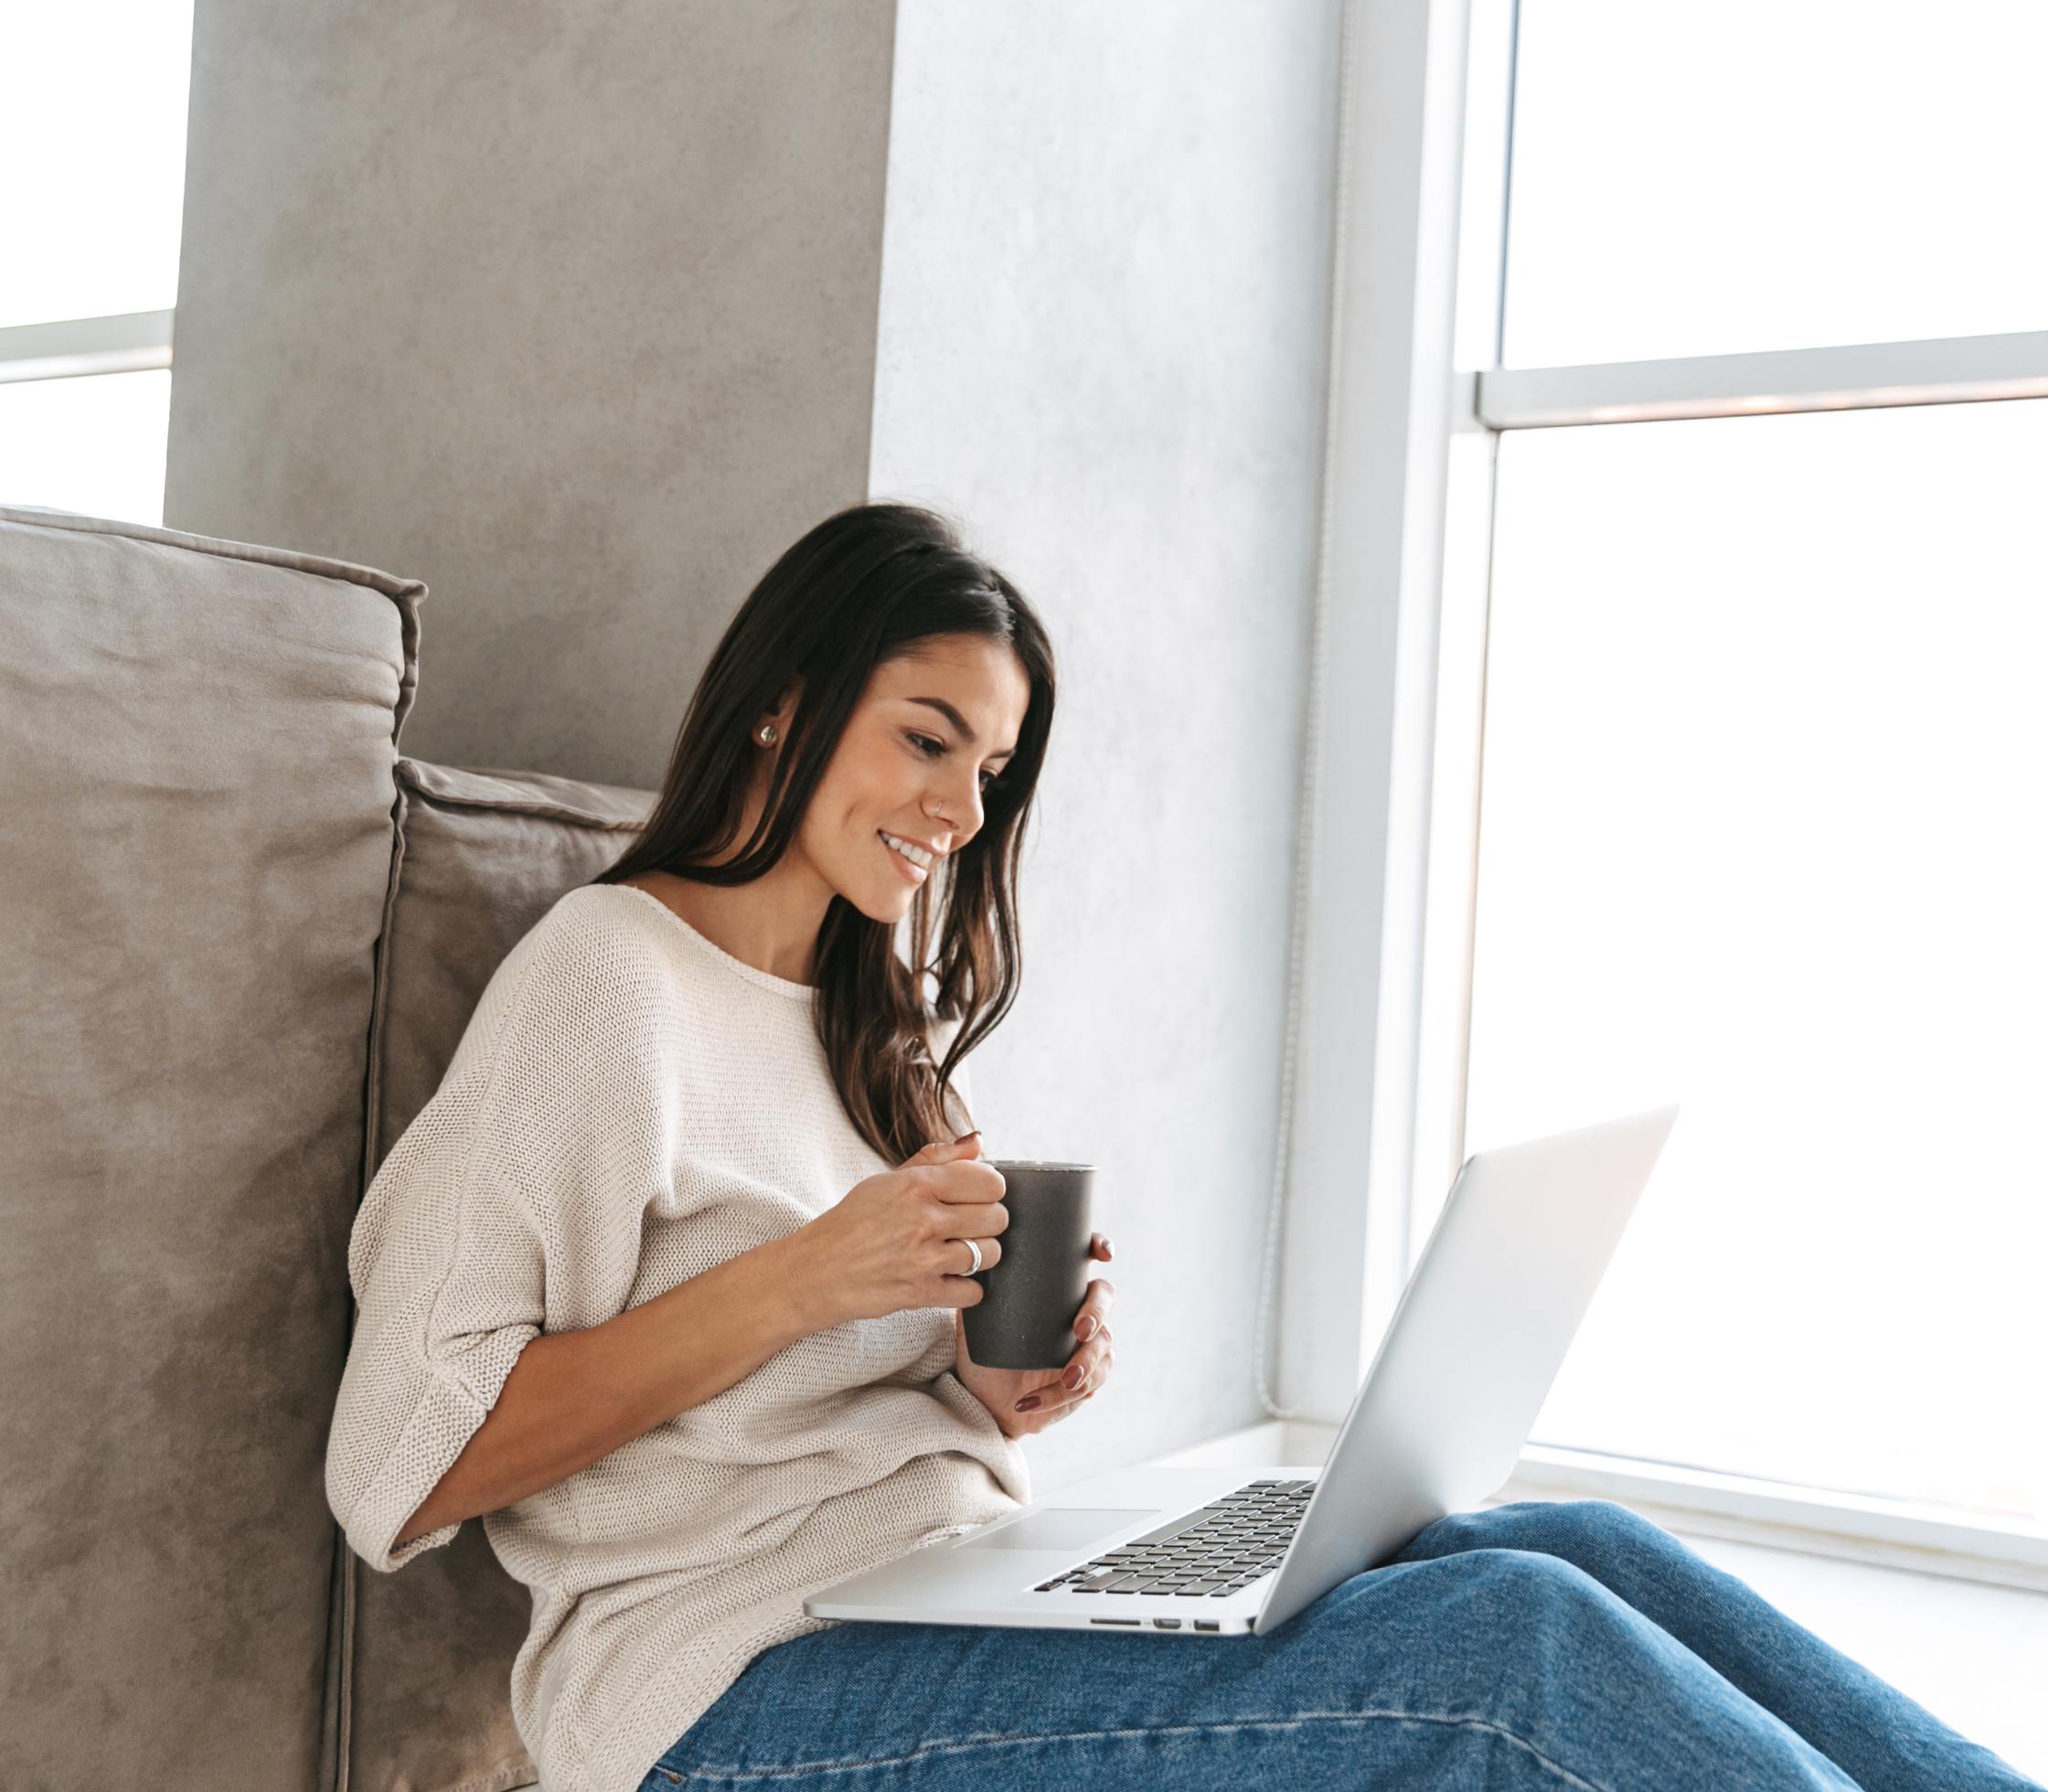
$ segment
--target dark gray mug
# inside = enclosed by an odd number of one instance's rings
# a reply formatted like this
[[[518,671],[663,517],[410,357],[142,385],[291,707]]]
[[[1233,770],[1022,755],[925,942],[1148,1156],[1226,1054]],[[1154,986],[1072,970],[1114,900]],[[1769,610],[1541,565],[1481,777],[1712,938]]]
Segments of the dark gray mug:
[[[991,1161],[1006,1181],[1001,1200],[1009,1218],[998,1238],[1000,1261],[975,1275],[984,1297],[963,1309],[967,1353],[976,1365],[1014,1370],[1063,1369],[1081,1343],[1072,1332],[1090,1282],[1093,1165],[996,1159]]]

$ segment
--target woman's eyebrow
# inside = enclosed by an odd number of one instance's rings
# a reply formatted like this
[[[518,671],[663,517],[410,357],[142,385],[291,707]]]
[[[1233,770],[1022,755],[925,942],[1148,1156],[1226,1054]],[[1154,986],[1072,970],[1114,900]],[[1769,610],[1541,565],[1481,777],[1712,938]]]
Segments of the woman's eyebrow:
[[[961,735],[968,746],[972,747],[977,744],[976,735],[957,709],[945,699],[933,697],[919,697],[904,699],[934,709],[942,714]],[[988,755],[995,760],[1012,756],[1014,747]]]

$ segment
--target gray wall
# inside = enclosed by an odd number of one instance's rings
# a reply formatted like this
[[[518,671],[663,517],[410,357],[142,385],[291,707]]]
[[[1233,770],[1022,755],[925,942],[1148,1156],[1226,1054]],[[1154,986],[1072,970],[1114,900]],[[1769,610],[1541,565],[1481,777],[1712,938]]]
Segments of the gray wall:
[[[1023,889],[1028,973],[1019,1003],[974,1072],[996,1155],[1085,1157],[1102,1165],[1102,1224],[1117,1241],[1116,1369],[1107,1393],[1031,1445],[1040,1488],[1257,1419],[1250,1358],[1271,1188],[1324,415],[1339,19],[1337,0],[988,6],[943,0],[543,8],[199,0],[166,523],[339,555],[427,581],[420,699],[403,744],[422,757],[654,784],[714,638],[773,555],[831,508],[868,495],[938,502],[1034,597],[1056,634],[1062,700]]]
[[[1189,5],[1179,0],[996,6],[899,0],[871,479],[874,495],[945,502],[1047,615],[1061,666],[1061,705],[1021,889],[1028,975],[1009,1019],[975,1062],[993,1154],[1093,1160],[1115,1260],[1116,1365],[1108,1392],[1030,1446],[1041,1488],[1106,1461],[1134,1461],[1259,1418],[1250,1363],[1273,1169],[1321,459],[1334,188],[1339,7],[1330,0]]]
[[[424,580],[421,688],[403,748],[443,763],[527,767],[637,785],[657,784],[687,699],[727,619],[778,552],[825,513],[866,496],[894,9],[864,0],[609,0],[603,6],[547,1],[197,0],[165,504],[166,526],[336,555]]]

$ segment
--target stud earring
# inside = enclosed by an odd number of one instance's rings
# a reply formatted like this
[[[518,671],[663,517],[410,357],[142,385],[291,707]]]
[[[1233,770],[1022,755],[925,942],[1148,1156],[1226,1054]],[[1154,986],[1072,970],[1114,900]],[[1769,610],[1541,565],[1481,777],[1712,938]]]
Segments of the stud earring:
[[[777,737],[776,731],[773,724],[764,724],[760,731],[759,738],[765,746],[773,744]]]

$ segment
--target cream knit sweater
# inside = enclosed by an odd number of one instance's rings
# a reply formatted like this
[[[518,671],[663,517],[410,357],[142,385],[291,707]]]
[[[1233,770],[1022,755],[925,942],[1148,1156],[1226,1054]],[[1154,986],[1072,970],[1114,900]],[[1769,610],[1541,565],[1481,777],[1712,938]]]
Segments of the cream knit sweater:
[[[484,1422],[521,1349],[538,1334],[596,1326],[751,1248],[793,1232],[887,1164],[846,1118],[813,1024],[814,990],[734,959],[645,891],[592,884],[567,892],[512,949],[488,983],[441,1086],[379,1166],[353,1226],[348,1271],[359,1309],[333,1420],[325,1467],[327,1499],[353,1549],[380,1573],[453,1540],[452,1524],[391,1551],[392,1540]],[[782,1350],[737,1383],[544,1490],[483,1518],[486,1537],[507,1571],[532,1589],[533,1624],[511,1671],[511,1707],[547,1792],[634,1792],[656,1760],[766,1647],[832,1626],[801,1611],[806,1593],[1016,1509],[1031,1499],[1025,1456],[952,1371],[954,1309],[941,1307],[835,1325]],[[951,1022],[934,1027],[934,1051],[950,1042]]]

